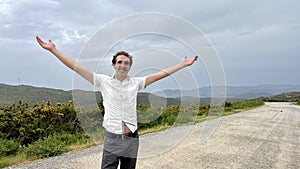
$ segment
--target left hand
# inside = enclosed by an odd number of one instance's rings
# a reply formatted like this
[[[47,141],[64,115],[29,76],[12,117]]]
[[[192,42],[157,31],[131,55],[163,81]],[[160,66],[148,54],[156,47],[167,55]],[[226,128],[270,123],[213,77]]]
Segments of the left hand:
[[[198,58],[198,56],[196,56],[192,59],[187,59],[187,57],[186,55],[182,61],[182,64],[185,66],[191,66]]]

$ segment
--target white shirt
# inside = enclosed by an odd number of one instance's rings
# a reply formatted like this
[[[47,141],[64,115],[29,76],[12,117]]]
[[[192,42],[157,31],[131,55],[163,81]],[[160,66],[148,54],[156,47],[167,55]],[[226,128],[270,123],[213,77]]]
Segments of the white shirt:
[[[145,88],[146,77],[129,77],[122,81],[118,80],[115,76],[110,77],[106,75],[102,74],[93,73],[93,77],[94,85],[98,87],[103,97],[103,104],[105,111],[104,119],[102,124],[105,129],[113,133],[118,134],[123,134],[123,122],[125,122],[129,129],[133,132],[137,129],[137,117],[136,108],[138,91]]]

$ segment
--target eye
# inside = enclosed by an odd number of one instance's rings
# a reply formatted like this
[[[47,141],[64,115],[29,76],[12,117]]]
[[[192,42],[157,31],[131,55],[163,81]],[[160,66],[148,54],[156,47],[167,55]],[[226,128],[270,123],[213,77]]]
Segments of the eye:
[[[117,64],[121,64],[124,63],[124,65],[129,65],[131,63],[128,61],[124,61],[124,62],[121,60],[117,61]]]

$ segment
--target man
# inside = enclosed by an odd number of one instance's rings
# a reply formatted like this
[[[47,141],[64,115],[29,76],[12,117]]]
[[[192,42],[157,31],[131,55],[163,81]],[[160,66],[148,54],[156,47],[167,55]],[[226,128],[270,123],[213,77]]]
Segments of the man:
[[[58,58],[61,62],[84,78],[92,84],[98,87],[102,93],[105,112],[103,123],[103,127],[105,128],[105,138],[102,161],[102,168],[117,168],[120,160],[121,165],[121,169],[128,169],[135,168],[139,143],[138,138],[136,104],[138,91],[161,79],[166,77],[185,67],[192,65],[198,58],[197,56],[190,60],[185,57],[180,64],[174,66],[149,75],[145,77],[129,77],[128,73],[132,65],[132,58],[126,51],[119,52],[113,56],[112,65],[116,73],[111,77],[93,72],[81,66],[74,60],[57,50],[54,43],[50,40],[47,42],[42,41],[38,36],[36,38],[41,47],[49,51]]]

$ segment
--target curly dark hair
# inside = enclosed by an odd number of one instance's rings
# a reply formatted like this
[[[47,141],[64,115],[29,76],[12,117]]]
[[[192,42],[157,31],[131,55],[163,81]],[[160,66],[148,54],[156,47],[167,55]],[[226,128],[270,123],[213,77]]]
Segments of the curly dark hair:
[[[123,55],[129,58],[130,60],[130,67],[133,63],[132,57],[128,52],[124,51],[120,51],[118,52],[113,56],[112,63],[114,66],[116,63],[117,58],[119,55]]]

